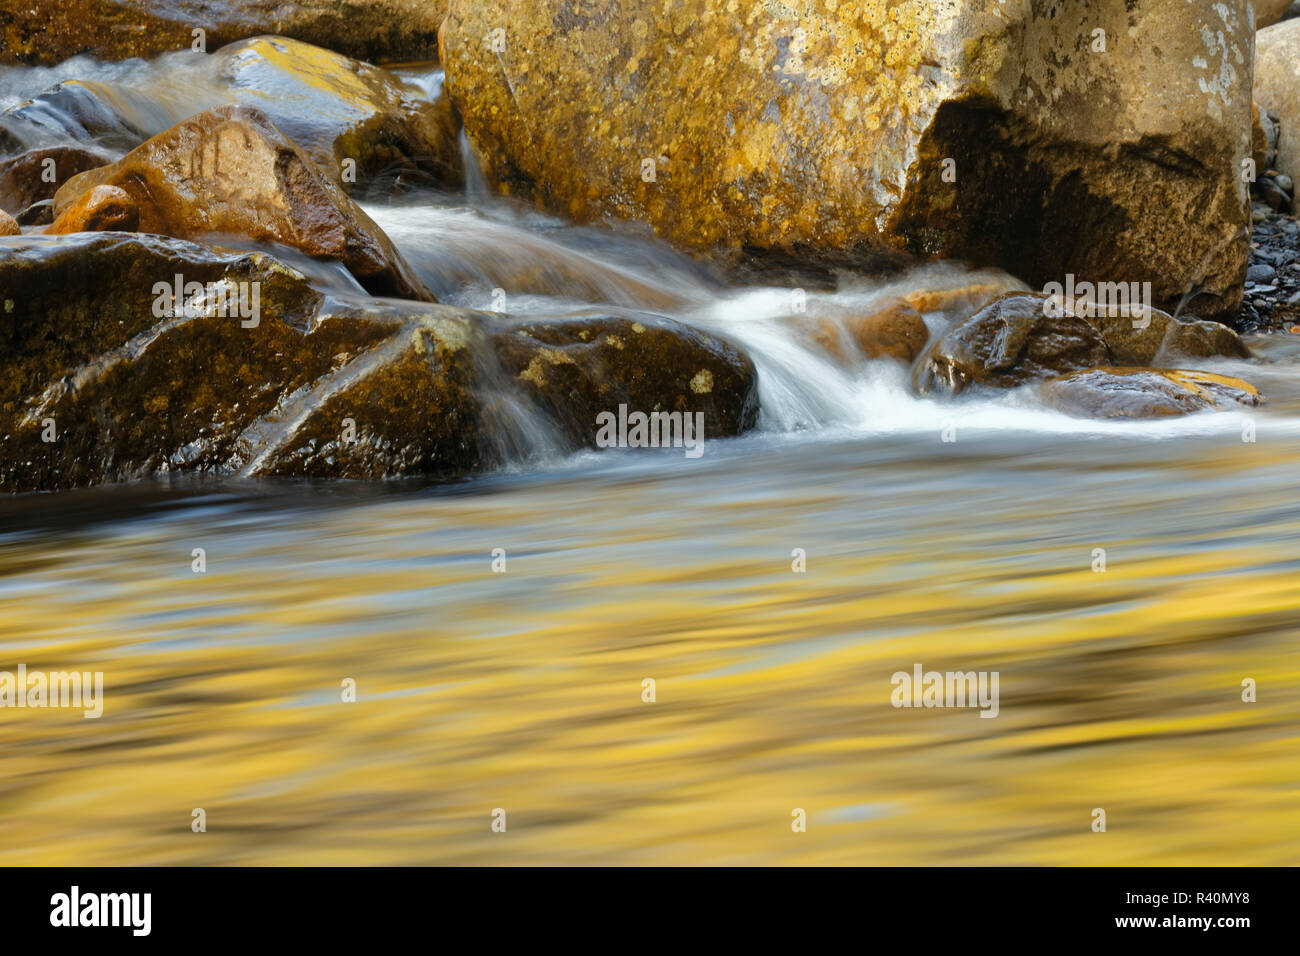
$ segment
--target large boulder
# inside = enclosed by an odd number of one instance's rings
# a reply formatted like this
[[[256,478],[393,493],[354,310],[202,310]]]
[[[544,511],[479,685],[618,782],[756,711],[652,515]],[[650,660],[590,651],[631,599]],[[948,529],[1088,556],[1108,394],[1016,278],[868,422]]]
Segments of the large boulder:
[[[21,234],[21,229],[18,223],[7,213],[2,209],[0,209],[0,237],[17,235]]]
[[[211,50],[230,42],[263,34],[281,34],[369,61],[434,59],[437,52],[437,30],[447,11],[448,0],[303,0],[269,3],[264,0],[113,0],[0,0],[0,62],[51,66],[80,53],[112,61],[192,48],[195,28],[204,30],[206,47]]]
[[[447,84],[490,183],[576,220],[640,220],[680,247],[737,261],[804,261],[823,267],[869,268],[900,256],[956,257],[1004,267],[1036,288],[1074,273],[1081,281],[1152,281],[1157,305],[1169,309],[1194,289],[1193,309],[1209,318],[1231,318],[1239,309],[1247,257],[1248,192],[1239,171],[1250,154],[1250,70],[1253,36],[1245,0],[1076,0],[1070,3],[1006,3],[1001,0],[911,0],[863,5],[820,0],[800,6],[687,0],[668,6],[648,0],[611,0],[597,10],[570,0],[505,0],[496,4],[454,4],[442,35]]]
[[[435,305],[322,296],[297,272],[263,253],[227,253],[182,240],[123,232],[0,238],[0,286],[6,298],[0,316],[0,490],[44,490],[136,478],[171,471],[376,479],[410,475],[455,476],[502,465],[518,455],[540,450],[562,453],[598,443],[597,416],[625,405],[634,411],[703,413],[707,439],[736,434],[755,424],[758,383],[752,362],[731,344],[656,316],[595,314],[521,319]]]
[[[1254,95],[1260,106],[1278,116],[1280,126],[1276,165],[1278,170],[1300,180],[1300,18],[1281,22],[1257,33],[1257,48],[1254,75]]]
[[[1112,364],[1113,357],[1100,331],[1087,321],[1050,304],[1047,297],[1035,294],[1011,293],[998,298],[937,340],[922,356],[913,372],[913,385],[921,395],[936,392],[956,394],[973,385],[1008,388],[1078,370]]]
[[[112,158],[98,151],[79,147],[65,146],[27,151],[16,157],[0,162],[0,210],[18,214],[33,204],[53,197],[59,186],[78,173],[112,163]]]
[[[1202,371],[1172,370],[1115,367],[1085,370],[1044,382],[1039,391],[1046,403],[1059,410],[1078,417],[1115,419],[1164,417],[1225,408],[1259,406],[1263,400],[1254,386],[1242,380]]]
[[[428,300],[433,297],[406,265],[385,234],[344,192],[330,173],[321,169],[259,111],[248,107],[220,107],[198,115],[147,141],[115,164],[76,175],[55,193],[56,218],[97,186],[114,186],[126,192],[138,207],[140,231],[188,239],[231,234],[258,241],[285,244],[315,258],[339,261],[373,294]]]

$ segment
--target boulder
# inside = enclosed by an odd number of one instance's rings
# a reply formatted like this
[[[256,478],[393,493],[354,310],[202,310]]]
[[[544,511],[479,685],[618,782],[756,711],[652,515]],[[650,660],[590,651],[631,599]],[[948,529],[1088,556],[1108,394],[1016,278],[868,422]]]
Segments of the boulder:
[[[590,314],[521,319],[430,304],[322,296],[297,272],[263,253],[230,253],[163,236],[115,233],[0,238],[0,285],[6,297],[0,316],[0,489],[11,492],[64,488],[183,471],[246,476],[277,475],[374,479],[412,475],[452,477],[502,465],[527,448],[527,436],[560,453],[596,443],[596,415],[627,403],[633,409],[702,412],[708,439],[737,433],[754,425],[758,386],[752,363],[731,344],[656,316]]]
[[[995,300],[935,342],[920,359],[913,373],[913,385],[921,395],[935,392],[958,393],[973,385],[1008,388],[1078,370],[1111,364],[1113,358],[1100,332],[1088,322],[1064,310],[1049,308],[1050,299],[1036,294],[1010,293]]]
[[[448,0],[301,0],[271,3],[261,0],[123,0],[59,0],[45,3],[32,0],[0,0],[0,63],[54,65],[74,55],[86,54],[107,60],[119,60],[193,48],[195,29],[205,30],[205,49],[212,50],[234,41],[264,34],[280,34],[368,61],[433,59],[437,51],[437,30],[447,11]]]
[[[145,142],[116,163],[76,175],[55,193],[56,219],[94,187],[108,185],[123,189],[138,206],[140,231],[188,239],[224,234],[287,245],[315,258],[341,262],[371,294],[428,300],[433,297],[406,265],[380,228],[346,195],[332,176],[323,171],[260,112],[249,107],[220,107],[200,114]]]
[[[259,37],[226,46],[214,54],[221,83],[228,83],[237,102],[263,110],[271,121],[321,166],[342,180],[345,189],[352,185],[343,174],[343,163],[352,160],[355,183],[366,184],[378,176],[418,173],[427,185],[455,188],[464,185],[459,144],[459,121],[447,98],[431,104],[422,91],[392,73],[309,44],[278,37]]]
[[[21,235],[21,229],[17,221],[7,213],[0,209],[0,237]]]
[[[78,173],[110,164],[112,158],[100,152],[79,147],[63,146],[28,151],[16,157],[0,162],[0,209],[16,215],[37,202],[52,198],[58,187]]]
[[[686,0],[666,7],[650,0],[612,0],[595,12],[568,0],[508,0],[452,6],[442,38],[446,83],[490,184],[578,221],[640,221],[680,248],[738,263],[806,261],[822,267],[870,270],[904,256],[956,258],[1003,267],[1036,288],[1073,274],[1088,281],[1152,281],[1157,305],[1170,310],[1192,289],[1197,313],[1216,320],[1237,315],[1247,257],[1248,192],[1239,170],[1250,153],[1250,58],[1253,39],[1247,1],[1076,0],[1067,4],[1011,4],[996,0],[904,0],[867,6],[819,1],[801,6]]]
[[[96,187],[78,197],[46,230],[47,234],[65,234],[78,232],[115,231],[131,232],[137,230],[139,223],[139,209],[132,197],[124,190],[114,186],[105,185]]]
[[[1039,390],[1046,404],[1072,415],[1096,418],[1145,418],[1181,415],[1199,411],[1238,406],[1258,406],[1263,400],[1253,385],[1239,379],[1197,371],[1112,367],[1086,370],[1044,382]]]
[[[1254,73],[1254,96],[1260,106],[1278,117],[1280,126],[1276,165],[1279,170],[1295,179],[1300,176],[1300,18],[1276,24],[1258,32]]]

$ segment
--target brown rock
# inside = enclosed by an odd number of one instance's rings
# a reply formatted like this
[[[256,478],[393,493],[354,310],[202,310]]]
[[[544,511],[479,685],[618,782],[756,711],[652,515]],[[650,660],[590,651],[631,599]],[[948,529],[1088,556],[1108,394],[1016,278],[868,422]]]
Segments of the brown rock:
[[[1050,301],[1045,295],[1013,293],[1000,297],[934,343],[919,362],[913,374],[913,385],[921,395],[938,391],[957,393],[974,384],[1005,388],[1082,369],[1108,365],[1113,358],[1100,333],[1086,321],[1071,314],[1048,314]]]
[[[111,162],[111,158],[97,151],[71,146],[57,146],[47,148],[30,150],[14,158],[0,161],[0,210],[16,214],[43,200],[52,198],[59,186],[78,173],[106,165]]]
[[[80,53],[108,60],[155,56],[168,51],[192,49],[194,29],[206,30],[206,49],[213,50],[227,43],[264,34],[281,34],[367,61],[432,59],[437,51],[437,30],[447,11],[447,0],[298,0],[270,3],[263,0],[123,0],[0,0],[0,62],[51,66]]]
[[[894,299],[881,304],[868,312],[811,319],[810,335],[821,348],[841,363],[848,364],[859,358],[875,359],[885,357],[896,359],[909,365],[924,349],[930,333],[921,314],[909,303],[901,299]]]
[[[74,176],[55,196],[56,217],[97,185],[112,185],[123,189],[138,204],[140,231],[189,239],[228,234],[290,246],[316,258],[341,262],[373,294],[432,301],[432,296],[411,272],[380,228],[344,194],[337,182],[317,166],[259,111],[247,107],[220,107],[198,115],[149,140],[116,163]]]
[[[1151,309],[1149,314],[1082,316],[1101,332],[1116,364],[1124,366],[1166,365],[1171,358],[1249,357],[1250,352],[1238,334],[1222,324],[1189,316],[1174,317],[1158,309]]]
[[[1071,415],[1096,418],[1142,418],[1172,416],[1235,405],[1258,406],[1263,400],[1255,388],[1242,380],[1200,371],[1164,370],[1112,367],[1085,370],[1044,382],[1040,393],[1048,404]]]
[[[18,223],[7,213],[0,209],[0,237],[5,236],[15,236],[21,234],[21,229]]]
[[[448,86],[490,184],[578,221],[641,221],[678,247],[736,263],[764,260],[871,269],[902,254],[1001,266],[1037,289],[1070,273],[1094,281],[1152,281],[1156,305],[1171,309],[1194,287],[1197,313],[1216,319],[1237,315],[1248,254],[1248,196],[1239,171],[1249,151],[1251,43],[1248,0],[1186,0],[1175,5],[1107,0],[1012,4],[996,0],[894,0],[878,3],[740,4],[730,0],[611,0],[593,13],[564,0],[452,5],[442,39]]]
[[[98,186],[78,197],[47,229],[45,233],[53,235],[81,232],[108,231],[135,232],[139,224],[139,209],[131,197],[125,190],[112,186]]]
[[[942,312],[959,312],[967,315],[983,307],[996,298],[1013,290],[1004,284],[984,283],[978,283],[951,289],[917,291],[903,296],[904,300],[923,314]]]

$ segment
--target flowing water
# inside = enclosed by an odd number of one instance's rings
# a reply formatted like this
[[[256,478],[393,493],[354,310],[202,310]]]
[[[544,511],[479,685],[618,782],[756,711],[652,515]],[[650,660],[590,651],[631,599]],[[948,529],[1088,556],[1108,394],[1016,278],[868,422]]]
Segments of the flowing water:
[[[505,307],[522,315],[607,306],[665,314],[741,343],[760,370],[760,426],[741,439],[710,439],[698,460],[677,450],[550,454],[543,434],[499,472],[454,484],[203,480],[186,477],[0,500],[0,669],[103,671],[104,716],[86,720],[78,710],[0,711],[0,864],[571,863],[741,863],[1300,864],[1300,341],[1255,339],[1256,360],[1214,366],[1258,384],[1268,406],[1153,423],[1097,423],[1062,416],[1024,393],[949,401],[914,398],[891,362],[841,366],[810,344],[791,320],[789,289],[730,285],[650,239],[571,226],[488,199],[473,178],[465,196],[426,195],[367,209],[443,302],[474,308]],[[1000,712],[891,707],[892,674],[923,669],[999,672]],[[887,282],[843,275],[835,292],[807,292],[807,315],[841,315],[903,290],[1011,280],[941,263]],[[791,832],[794,809],[807,812],[807,833]],[[493,809],[506,810],[507,832],[491,831]],[[1107,832],[1092,832],[1094,808],[1106,809]],[[207,832],[191,831],[194,809],[205,810]],[[206,573],[191,570],[195,548],[205,549]],[[1244,679],[1257,683],[1257,701],[1242,701]]]

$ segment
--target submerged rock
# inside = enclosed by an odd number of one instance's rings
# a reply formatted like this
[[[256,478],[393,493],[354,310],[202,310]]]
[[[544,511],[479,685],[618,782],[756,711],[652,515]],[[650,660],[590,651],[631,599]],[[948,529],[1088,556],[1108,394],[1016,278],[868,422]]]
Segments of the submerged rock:
[[[335,179],[320,168],[259,111],[247,107],[220,107],[198,115],[144,143],[115,164],[76,175],[55,194],[56,218],[92,189],[106,185],[123,189],[138,206],[140,231],[189,239],[228,234],[291,246],[313,257],[341,262],[371,294],[428,300],[433,297],[406,265],[383,232],[342,190]]]
[[[614,0],[591,14],[564,0],[510,0],[497,4],[454,4],[441,37],[448,85],[490,184],[579,221],[639,220],[679,247],[741,263],[756,259],[866,269],[906,254],[1001,266],[1037,288],[1071,274],[1090,281],[1152,281],[1156,306],[1172,309],[1192,289],[1197,314],[1224,320],[1239,311],[1247,252],[1248,195],[1239,170],[1250,153],[1250,61],[1253,38],[1247,0],[1188,0],[1175,6],[1090,0],[1061,4],[1011,4],[996,0],[900,0],[886,4],[737,5],[723,0],[687,0],[667,7],[649,0]]]
[[[192,49],[195,29],[204,30],[207,49],[261,34],[275,33],[312,43],[362,60],[431,59],[437,54],[437,30],[447,11],[447,0],[297,0],[274,3],[259,0],[111,0],[0,0],[0,62],[51,66],[80,53],[108,60],[148,57],[168,51]]]
[[[412,475],[457,476],[503,464],[521,451],[522,436],[531,435],[548,451],[567,451],[596,443],[596,415],[625,404],[640,411],[702,412],[708,439],[751,428],[757,412],[757,380],[750,360],[726,342],[659,317],[591,315],[522,320],[430,304],[335,300],[312,290],[302,275],[262,253],[223,253],[195,243],[152,235],[81,233],[0,239],[0,283],[5,299],[0,316],[0,488],[6,491],[42,490],[123,480],[183,469],[218,474],[378,478]]]
[[[913,373],[913,385],[920,394],[936,392],[958,393],[975,384],[1007,388],[1068,372],[1111,364],[1112,356],[1100,332],[1088,322],[1069,313],[1048,315],[1050,301],[1045,295],[1012,293],[1001,296],[936,341],[919,361]]]
[[[892,299],[878,304],[868,311],[828,316],[811,316],[808,322],[810,337],[826,352],[842,364],[852,364],[855,359],[891,358],[910,365],[924,349],[929,337],[929,331],[921,314],[913,305],[902,299]]]
[[[1201,371],[1171,370],[1115,367],[1085,370],[1044,382],[1040,390],[1045,402],[1070,415],[1098,418],[1146,418],[1178,415],[1233,406],[1257,406],[1263,402],[1255,387],[1242,380]]]
[[[171,126],[184,116],[177,115],[177,105],[159,100],[137,90],[107,82],[84,80],[66,80],[0,114],[0,136],[29,148],[52,148],[72,142],[120,152],[134,148],[150,136]],[[202,103],[183,112],[188,115],[207,105]]]
[[[19,213],[36,203],[53,197],[59,186],[78,173],[109,164],[113,160],[102,152],[76,147],[65,146],[31,150],[11,159],[0,161],[0,209],[15,214]]]
[[[1278,117],[1280,126],[1276,163],[1277,169],[1293,178],[1300,177],[1300,69],[1300,19],[1281,22],[1258,32],[1254,70],[1254,96],[1260,106]]]
[[[215,52],[219,74],[242,104],[261,109],[275,125],[348,189],[351,184],[344,174],[344,163],[350,159],[356,183],[365,184],[379,174],[394,176],[401,170],[420,174],[426,184],[454,188],[463,184],[458,136],[460,123],[446,99],[436,106],[428,102],[421,91],[387,71],[305,43],[279,37],[262,36],[227,46]]]

